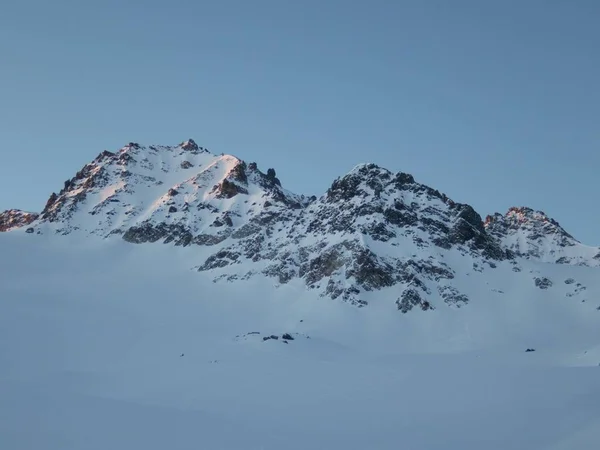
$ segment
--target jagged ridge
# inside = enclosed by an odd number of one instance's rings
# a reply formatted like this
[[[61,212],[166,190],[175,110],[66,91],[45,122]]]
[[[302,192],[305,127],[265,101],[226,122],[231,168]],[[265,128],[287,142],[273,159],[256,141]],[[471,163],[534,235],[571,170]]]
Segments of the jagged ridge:
[[[263,172],[253,163],[247,163],[231,155],[214,155],[190,139],[176,146],[143,146],[132,142],[115,153],[104,151],[66,182],[60,192],[52,194],[39,216],[7,212],[2,215],[6,230],[27,226],[27,233],[63,233],[82,232],[106,238],[116,235],[131,243],[165,242],[180,246],[196,245],[203,248],[203,260],[195,269],[211,274],[215,281],[247,279],[260,274],[274,278],[281,285],[297,279],[324,296],[363,306],[367,304],[368,292],[392,288],[397,294],[397,307],[403,313],[416,307],[430,311],[443,304],[459,307],[470,299],[455,286],[454,278],[463,276],[458,269],[467,260],[470,271],[479,272],[509,263],[514,272],[521,271],[515,257],[574,264],[595,265],[600,262],[599,250],[583,246],[546,215],[527,208],[513,208],[505,215],[488,216],[485,222],[471,206],[455,202],[443,193],[415,181],[409,173],[393,173],[374,164],[359,164],[348,174],[336,180],[321,198],[294,194],[284,189],[273,168]]]
[[[527,207],[512,207],[503,215],[498,213],[486,217],[485,227],[489,234],[498,239],[505,248],[513,252],[520,257],[561,264],[568,264],[594,266],[600,265],[600,249],[583,245],[559,225],[557,221],[549,217],[542,211],[536,211]]]
[[[39,215],[35,213],[27,212],[21,210],[15,209],[11,209],[0,213],[0,232],[4,232],[9,231],[27,226],[37,219]]]

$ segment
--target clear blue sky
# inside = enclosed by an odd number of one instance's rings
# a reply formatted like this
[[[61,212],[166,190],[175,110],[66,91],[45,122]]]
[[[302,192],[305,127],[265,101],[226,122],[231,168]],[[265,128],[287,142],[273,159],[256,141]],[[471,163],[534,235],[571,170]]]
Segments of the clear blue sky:
[[[217,153],[232,153],[263,168],[274,167],[286,188],[309,194],[322,194],[334,179],[361,162],[375,162],[394,171],[403,170],[461,202],[470,203],[483,215],[521,204],[544,210],[584,243],[600,244],[600,209],[596,203],[600,188],[600,0],[387,0],[228,0],[210,1],[104,0],[100,1],[30,0],[4,2],[0,17],[0,208],[41,209],[48,196],[103,149],[116,150],[131,140],[147,144],[175,144],[189,137]]]

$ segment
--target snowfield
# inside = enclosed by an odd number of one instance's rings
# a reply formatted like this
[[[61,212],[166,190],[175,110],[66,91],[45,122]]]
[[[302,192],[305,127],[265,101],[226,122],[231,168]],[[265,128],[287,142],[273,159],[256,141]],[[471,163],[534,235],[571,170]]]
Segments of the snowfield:
[[[323,298],[296,279],[274,290],[274,279],[261,276],[234,283],[213,283],[210,274],[189,270],[200,262],[197,247],[175,247],[159,244],[131,245],[118,238],[104,240],[78,235],[59,237],[5,232],[0,239],[0,448],[9,450],[130,449],[300,450],[315,449],[363,450],[368,449],[552,450],[597,449],[600,437],[600,319],[597,269],[522,261],[523,272],[542,271],[564,289],[561,279],[572,276],[587,286],[586,302],[537,289],[526,276],[527,286],[507,286],[509,266],[473,275],[474,283],[459,287],[473,300],[464,307],[398,313],[391,291],[377,291],[365,309]],[[493,296],[495,286],[504,293]],[[284,342],[283,333],[295,338]]]

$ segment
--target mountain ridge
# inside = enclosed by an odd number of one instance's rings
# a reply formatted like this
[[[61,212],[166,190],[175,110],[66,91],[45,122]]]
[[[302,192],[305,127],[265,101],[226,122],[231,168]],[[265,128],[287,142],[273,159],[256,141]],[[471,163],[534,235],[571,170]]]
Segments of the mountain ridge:
[[[405,313],[414,308],[432,310],[443,305],[459,308],[469,303],[470,297],[459,289],[463,277],[502,267],[515,274],[521,271],[521,260],[596,267],[600,265],[600,249],[583,245],[545,214],[530,208],[510,208],[506,214],[488,215],[485,220],[469,205],[456,202],[439,191],[416,181],[412,175],[401,172],[395,173],[371,163],[358,164],[344,176],[338,177],[321,197],[294,194],[285,189],[273,168],[263,172],[255,164],[227,154],[215,155],[190,139],[175,146],[145,146],[132,142],[115,152],[104,151],[67,181],[59,192],[51,195],[39,216],[21,214],[15,210],[0,215],[0,223],[9,231],[25,230],[29,234],[61,234],[82,233],[105,238],[117,237],[136,244],[161,242],[184,247],[193,245],[199,248],[199,262],[194,269],[207,274],[216,282],[233,282],[259,276],[271,277],[279,286],[297,280],[324,297],[343,300],[359,307],[367,306],[371,293],[387,289],[397,292],[396,308]],[[537,288],[548,288],[547,276],[532,277]]]

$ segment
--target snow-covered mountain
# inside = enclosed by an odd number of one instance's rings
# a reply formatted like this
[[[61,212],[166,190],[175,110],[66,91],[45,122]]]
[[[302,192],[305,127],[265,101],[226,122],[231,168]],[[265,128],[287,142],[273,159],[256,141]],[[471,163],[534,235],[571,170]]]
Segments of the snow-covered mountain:
[[[37,222],[31,226],[39,232],[53,231],[62,234],[79,231],[103,237],[118,234],[132,242],[152,242],[163,239],[172,240],[177,244],[203,243],[202,235],[208,233],[212,236],[221,235],[221,230],[251,219],[260,214],[264,208],[290,207],[299,208],[303,200],[281,188],[274,172],[263,173],[254,165],[248,165],[234,156],[226,155],[217,156],[198,146],[192,139],[174,147],[158,146],[143,147],[135,143],[129,144],[116,153],[104,151],[93,161],[82,168],[72,179],[65,182],[62,191],[51,195]]]
[[[0,214],[0,219],[0,284],[0,449],[223,449],[331,449],[594,450],[600,437],[600,284],[597,249],[583,246],[546,215],[523,207],[483,219],[471,206],[455,202],[405,173],[394,173],[372,164],[363,164],[337,179],[320,198],[294,194],[284,189],[273,168],[265,170],[230,155],[215,155],[190,140],[174,147],[128,145],[115,153],[103,152],[63,185],[39,215],[13,210]]]
[[[512,207],[504,216],[498,213],[486,217],[485,224],[486,230],[500,241],[503,247],[508,249],[520,257],[551,263],[596,266],[600,266],[600,248],[587,246],[582,244],[562,228],[557,221],[549,217],[543,211],[536,211],[527,207]]]
[[[37,219],[39,215],[35,213],[26,212],[21,210],[11,209],[0,213],[0,232],[11,231],[11,230],[21,228],[31,223]]]
[[[378,300],[377,292],[390,292],[399,310],[405,312],[417,307],[425,311],[447,306],[458,308],[468,303],[475,294],[472,287],[487,282],[483,271],[509,272],[512,279],[527,277],[535,288],[547,290],[556,282],[544,274],[546,265],[522,274],[523,261],[590,266],[600,266],[600,249],[582,245],[545,214],[526,208],[511,208],[506,215],[494,214],[485,220],[469,205],[455,202],[439,191],[419,183],[409,174],[392,172],[372,164],[359,164],[349,173],[335,180],[325,194],[319,197],[295,194],[283,188],[274,169],[260,170],[255,163],[247,163],[234,156],[213,154],[190,139],[176,146],[147,146],[131,143],[114,153],[105,151],[66,182],[60,192],[52,194],[40,216],[11,211],[0,216],[1,229],[14,230],[19,227],[26,233],[67,235],[72,233],[124,240],[136,244],[159,242],[176,246],[194,246],[198,248],[197,270],[209,274],[214,281],[229,282],[260,276],[271,277],[279,287],[296,279],[321,296],[345,301],[361,307]],[[503,286],[494,286],[491,296],[507,289]],[[587,287],[576,283],[578,295]]]

